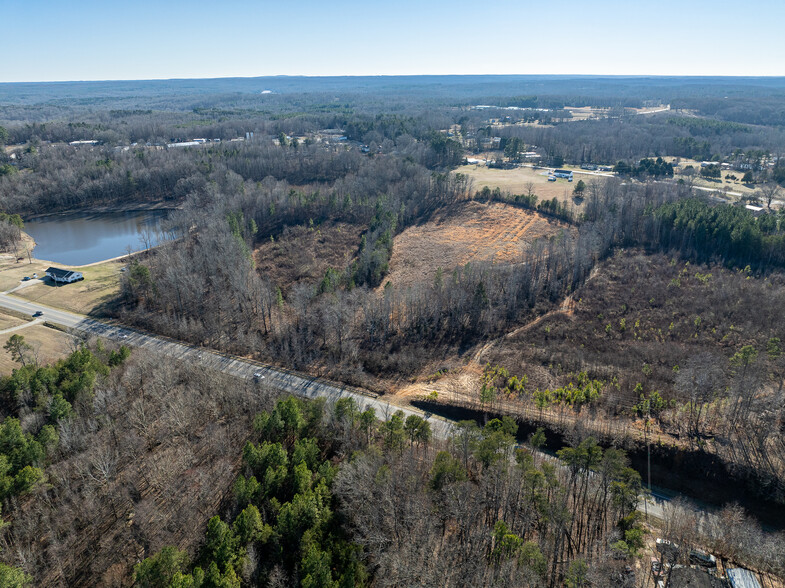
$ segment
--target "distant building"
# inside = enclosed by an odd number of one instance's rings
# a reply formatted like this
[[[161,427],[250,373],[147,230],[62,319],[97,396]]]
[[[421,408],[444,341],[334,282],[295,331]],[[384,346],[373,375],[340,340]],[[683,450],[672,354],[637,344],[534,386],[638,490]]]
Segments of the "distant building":
[[[84,279],[83,274],[80,272],[53,267],[49,267],[44,273],[54,281],[62,283],[72,283]]]
[[[552,175],[558,178],[565,178],[569,181],[573,181],[573,173],[571,170],[559,169],[555,169]]]
[[[726,569],[726,574],[732,588],[761,588],[761,585],[754,573],[749,570],[741,568]]]
[[[177,148],[197,146],[201,145],[202,143],[195,141],[187,141],[183,142],[179,142],[166,144],[168,148]]]

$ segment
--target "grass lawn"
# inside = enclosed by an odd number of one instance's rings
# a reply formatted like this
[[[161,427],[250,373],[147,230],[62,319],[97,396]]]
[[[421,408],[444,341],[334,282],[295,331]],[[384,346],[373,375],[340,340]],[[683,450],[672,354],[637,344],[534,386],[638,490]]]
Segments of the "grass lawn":
[[[30,301],[82,314],[90,314],[104,304],[112,300],[119,292],[119,284],[120,270],[125,264],[118,261],[111,261],[100,264],[76,268],[84,274],[84,281],[56,286],[49,280],[43,283],[37,283],[19,290],[13,294]],[[0,276],[5,272],[0,269]]]
[[[0,330],[2,330],[18,326],[31,321],[33,317],[22,318],[22,315],[4,310],[0,311]]]
[[[33,346],[32,355],[37,358],[38,363],[42,365],[53,362],[68,355],[70,351],[69,344],[70,337],[64,332],[41,325],[35,325],[0,337],[0,375],[10,375],[12,370],[21,366],[13,361],[9,353],[2,347],[11,335],[16,334],[22,335],[27,343]]]

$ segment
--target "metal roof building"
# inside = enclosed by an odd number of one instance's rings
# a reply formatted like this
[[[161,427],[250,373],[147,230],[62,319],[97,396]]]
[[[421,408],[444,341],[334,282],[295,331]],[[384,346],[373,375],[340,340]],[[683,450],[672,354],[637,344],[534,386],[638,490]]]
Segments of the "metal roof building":
[[[761,585],[753,572],[749,570],[741,568],[726,569],[726,574],[730,583],[732,588],[761,588]]]

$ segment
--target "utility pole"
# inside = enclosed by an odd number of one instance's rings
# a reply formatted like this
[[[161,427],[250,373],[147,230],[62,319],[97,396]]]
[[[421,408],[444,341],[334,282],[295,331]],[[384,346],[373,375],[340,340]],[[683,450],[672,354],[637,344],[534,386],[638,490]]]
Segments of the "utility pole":
[[[647,435],[647,465],[648,487],[649,494],[651,495],[651,461],[650,440]],[[647,403],[647,416],[646,425],[647,433],[650,423],[650,404],[651,398]]]
[[[648,432],[650,416],[650,399],[646,399],[646,416],[644,428],[644,435],[647,448],[647,474],[648,496],[645,497],[644,504],[644,509],[646,522],[649,523],[648,512],[648,500],[651,495],[651,479],[650,456],[650,444],[648,436]]]

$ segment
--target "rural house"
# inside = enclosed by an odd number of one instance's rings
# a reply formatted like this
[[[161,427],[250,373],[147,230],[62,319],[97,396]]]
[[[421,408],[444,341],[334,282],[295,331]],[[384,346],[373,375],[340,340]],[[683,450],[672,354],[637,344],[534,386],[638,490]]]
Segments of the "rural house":
[[[66,283],[70,283],[84,279],[83,274],[79,272],[52,267],[50,267],[45,271],[46,275],[56,282]]]

